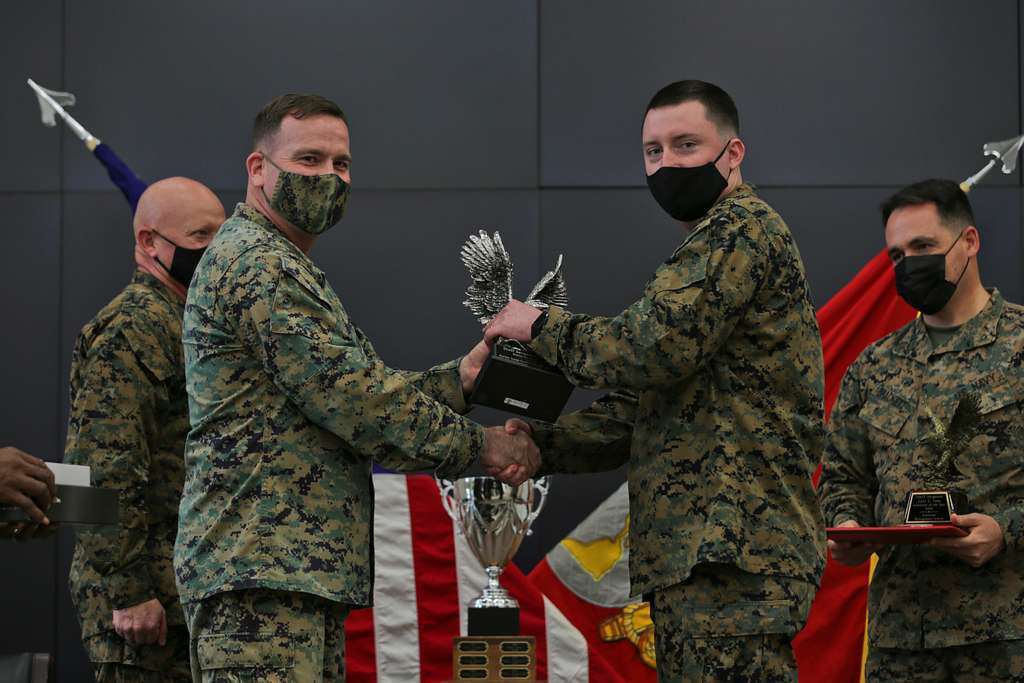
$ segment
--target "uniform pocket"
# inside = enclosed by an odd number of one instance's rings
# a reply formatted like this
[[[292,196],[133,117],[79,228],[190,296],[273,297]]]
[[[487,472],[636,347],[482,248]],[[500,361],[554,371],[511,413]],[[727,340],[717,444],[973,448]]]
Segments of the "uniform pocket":
[[[295,667],[295,658],[292,639],[271,633],[232,633],[201,636],[197,641],[197,659],[202,671],[212,671],[234,669],[240,672],[248,671],[286,670]]]
[[[653,298],[661,294],[680,292],[703,282],[707,276],[708,253],[702,249],[686,249],[660,267],[652,278],[647,287],[648,294]]]
[[[688,605],[688,609],[683,615],[683,632],[694,638],[712,638],[749,636],[767,634],[791,635],[796,632],[797,626],[793,617],[793,603],[789,600],[770,600],[732,603],[725,605]]]
[[[890,437],[896,438],[913,412],[915,406],[906,399],[893,395],[872,394],[868,396],[858,414],[861,420],[875,429],[882,432]]]

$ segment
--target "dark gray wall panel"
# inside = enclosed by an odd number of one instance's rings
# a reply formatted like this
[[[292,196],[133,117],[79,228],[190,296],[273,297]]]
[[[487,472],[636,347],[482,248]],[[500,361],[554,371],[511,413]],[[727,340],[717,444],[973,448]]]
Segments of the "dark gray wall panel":
[[[918,2],[806,0],[766,3],[755,0],[667,2],[652,0],[625,3],[608,0],[541,3],[541,180],[544,185],[642,185],[640,127],[644,105],[658,88],[680,78],[702,78],[722,85],[739,103],[743,138],[748,145],[747,178],[769,185],[899,185],[924,176],[964,177],[981,167],[980,144],[1013,136],[1018,129],[1017,3],[1010,0],[976,3],[942,0]],[[992,180],[1007,185],[1018,180],[1001,176]]]
[[[181,2],[153,5],[121,0],[67,5],[67,84],[79,97],[81,118],[148,178],[184,173],[221,187],[233,187],[242,176],[253,115],[268,99],[285,92],[318,92],[338,101],[350,116],[353,132],[353,183],[364,188],[525,187],[536,183],[536,5],[532,3],[483,4],[462,0],[435,3],[310,1],[299,6],[270,2]],[[85,155],[67,151],[67,183],[73,189],[105,187],[105,181]]]
[[[5,104],[0,110],[0,156],[5,161],[0,166],[0,191],[51,191],[60,189],[60,131],[42,126],[36,97],[25,82],[29,77],[48,89],[62,90],[62,3],[58,0],[40,0],[26,3],[5,3],[0,30],[0,43],[3,47],[4,58],[0,60],[0,100]],[[65,126],[58,118],[57,126]]]
[[[469,278],[459,258],[460,247],[469,235],[481,229],[500,232],[516,268],[515,291],[524,297],[538,278],[537,261],[538,226],[536,193],[515,191],[379,192],[354,193],[344,220],[317,242],[311,256],[324,270],[353,319],[364,329],[385,361],[394,367],[421,369],[462,354],[480,339],[480,326],[462,304]]]
[[[15,195],[0,195],[0,215],[4,216],[4,248],[0,250],[0,272],[3,283],[3,325],[7,333],[0,335],[0,384],[6,397],[0,421],[0,445],[16,445],[42,458],[59,460],[56,408],[57,403],[58,334],[60,215],[59,194]]]
[[[2,416],[0,420],[0,445],[11,445],[46,459],[59,459],[57,428],[58,309],[60,204],[59,194],[15,195],[0,195],[0,214],[5,217],[4,249],[0,249],[0,271],[3,284],[2,313],[4,334],[0,336],[0,385],[4,393]],[[55,543],[51,538],[23,544],[0,540],[0,615],[0,652],[29,651],[54,652],[52,623],[55,612]],[[10,615],[32,615],[16,619]]]
[[[571,310],[600,315],[615,315],[642,295],[646,282],[660,264],[669,257],[685,236],[681,226],[662,211],[646,189],[566,189],[541,191],[542,253],[550,256],[564,253],[566,280]]]

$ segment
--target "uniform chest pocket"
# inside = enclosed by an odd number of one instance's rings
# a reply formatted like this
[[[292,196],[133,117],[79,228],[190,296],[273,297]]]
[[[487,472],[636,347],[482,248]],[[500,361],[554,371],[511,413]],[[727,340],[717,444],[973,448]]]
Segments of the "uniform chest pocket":
[[[341,342],[352,331],[348,329],[347,319],[339,301],[325,282],[321,283],[316,276],[286,256],[282,261],[282,271],[277,284],[270,321],[270,332],[276,335],[300,335],[321,342]]]
[[[876,393],[867,396],[858,414],[862,421],[882,436],[881,442],[886,445],[890,444],[897,438],[915,409],[915,405],[907,399],[893,394]]]
[[[703,245],[687,245],[657,270],[647,287],[647,295],[651,298],[681,293],[689,289],[694,289],[706,280],[709,255]]]
[[[999,411],[1019,403],[1024,396],[1024,382],[1019,377],[1007,376],[1001,371],[997,371],[966,387],[963,393],[973,393],[978,397],[979,409],[980,414],[989,418]]]

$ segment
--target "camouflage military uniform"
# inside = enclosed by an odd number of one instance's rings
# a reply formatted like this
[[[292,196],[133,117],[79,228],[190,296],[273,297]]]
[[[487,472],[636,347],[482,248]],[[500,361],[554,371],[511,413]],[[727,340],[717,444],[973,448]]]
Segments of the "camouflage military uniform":
[[[648,283],[643,297],[614,318],[574,315],[554,306],[531,347],[580,386],[615,390],[589,408],[560,419],[552,429],[537,425],[537,440],[548,472],[601,471],[629,462],[631,584],[633,593],[654,593],[656,635],[672,632],[676,638],[657,637],[659,673],[663,680],[677,680],[682,639],[750,636],[743,610],[757,613],[758,605],[725,604],[715,618],[688,621],[667,608],[656,592],[674,592],[689,601],[691,572],[704,565],[729,565],[736,595],[750,593],[750,582],[794,584],[789,593],[801,602],[759,619],[756,633],[792,635],[797,631],[824,566],[824,529],[810,478],[822,450],[823,364],[820,337],[796,244],[780,216],[744,185],[716,204]],[[786,600],[767,590],[766,601]],[[793,671],[792,653],[786,647],[787,665]]]
[[[130,284],[85,326],[78,338],[71,366],[70,393],[71,402],[65,462],[90,466],[94,486],[120,489],[120,527],[79,532],[68,583],[79,615],[84,645],[100,680],[189,680],[187,634],[171,568],[178,509],[184,478],[184,446],[188,423],[181,339],[182,302],[153,276],[136,270]],[[113,631],[112,611],[141,603],[157,597],[167,612],[168,634],[166,646],[129,644]]]
[[[966,494],[975,511],[994,517],[1002,529],[1007,549],[978,569],[936,549],[920,546],[887,546],[880,552],[869,595],[871,665],[884,672],[886,664],[876,660],[890,652],[897,658],[918,652],[921,665],[934,665],[938,650],[993,641],[1024,640],[1024,556],[1018,550],[1024,536],[1024,462],[1021,458],[1024,400],[1024,308],[1007,302],[995,291],[988,305],[939,348],[933,348],[922,319],[911,323],[865,350],[848,370],[832,414],[820,493],[825,518],[831,526],[852,519],[863,525],[890,525],[903,523],[906,495],[913,489],[922,489],[938,456],[924,440],[935,431],[931,415],[947,426],[962,396],[973,394],[980,399],[981,420],[965,451],[954,459],[961,476],[951,483]],[[1014,676],[1024,676],[1019,655]]]
[[[466,409],[456,362],[419,373],[400,373],[385,367],[362,332],[353,325],[323,273],[257,210],[240,203],[204,255],[190,289],[184,324],[186,370],[192,427],[186,447],[187,471],[175,557],[177,580],[189,619],[195,661],[205,673],[223,666],[227,650],[195,646],[221,634],[206,625],[231,622],[230,617],[205,618],[203,603],[227,591],[270,589],[289,605],[295,592],[322,598],[321,605],[369,605],[373,580],[371,459],[398,471],[435,468],[440,476],[453,476],[464,470],[483,449],[483,429],[455,412]],[[276,631],[293,632],[315,627],[281,622]],[[263,636],[250,628],[246,637],[254,641]],[[275,648],[269,640],[247,648]],[[325,677],[337,675],[325,660]]]

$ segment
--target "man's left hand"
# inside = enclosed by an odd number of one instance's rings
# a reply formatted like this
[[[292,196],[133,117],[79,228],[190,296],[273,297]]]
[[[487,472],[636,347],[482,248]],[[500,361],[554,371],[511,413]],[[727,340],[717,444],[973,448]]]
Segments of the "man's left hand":
[[[477,377],[487,359],[490,355],[494,343],[484,339],[474,346],[469,353],[462,358],[459,364],[459,371],[463,392],[467,397],[472,393]]]
[[[533,324],[541,314],[540,310],[519,301],[513,299],[492,319],[485,329],[485,339],[492,341],[499,337],[516,340],[522,342],[528,342],[532,339],[531,332]]]
[[[939,538],[929,541],[931,545],[960,559],[974,567],[980,567],[989,561],[1004,548],[1004,540],[1002,530],[997,521],[988,515],[974,513],[963,515],[952,515],[951,519],[952,523],[968,531],[968,535],[960,538]]]

